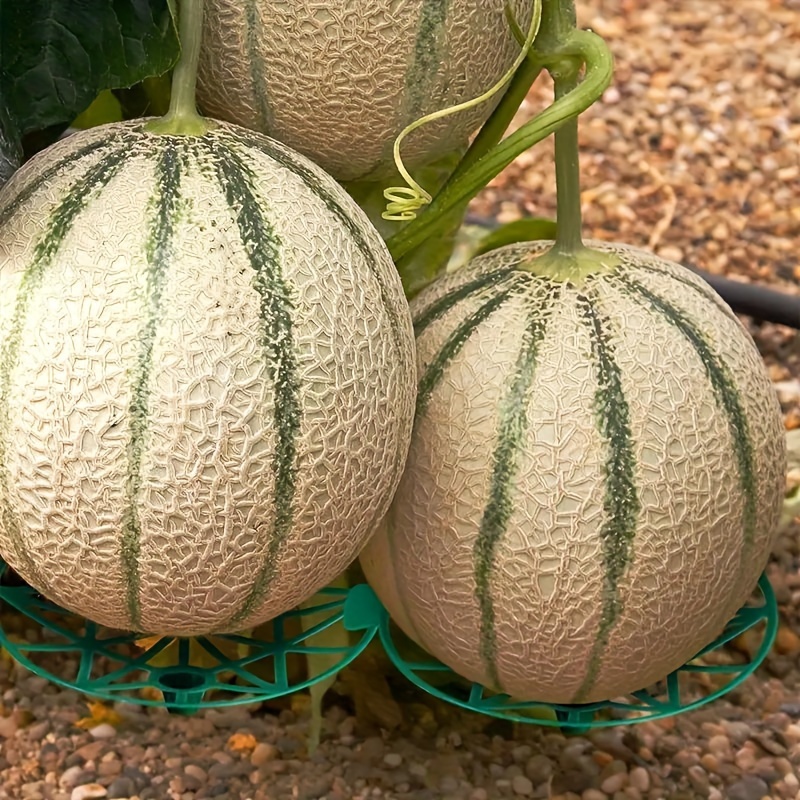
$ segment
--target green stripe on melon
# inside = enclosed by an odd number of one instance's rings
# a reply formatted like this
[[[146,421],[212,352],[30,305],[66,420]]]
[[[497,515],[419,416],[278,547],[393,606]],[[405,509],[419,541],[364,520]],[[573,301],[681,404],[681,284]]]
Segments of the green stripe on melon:
[[[358,207],[348,195],[344,194],[336,181],[314,168],[307,159],[280,143],[258,134],[239,129],[236,138],[264,154],[297,176],[324,204],[327,210],[347,231],[370,267],[373,277],[380,288],[382,306],[391,321],[390,329],[394,337],[397,351],[406,362],[411,358],[403,330],[408,313],[408,307],[405,301],[398,302],[394,274],[389,278],[381,265],[385,250],[383,243],[376,240],[371,227],[367,230],[353,218],[354,212]]]
[[[512,508],[512,494],[517,465],[516,461],[527,427],[527,400],[534,377],[539,346],[545,333],[552,298],[549,291],[547,300],[535,309],[529,309],[520,349],[513,372],[513,380],[504,398],[499,413],[497,445],[493,454],[491,480],[488,502],[485,508],[475,542],[475,581],[481,616],[480,649],[490,680],[490,686],[500,688],[500,681],[496,661],[495,607],[491,592],[491,583],[498,541],[506,531]]]
[[[4,188],[4,195],[6,199],[0,211],[0,226],[4,225],[13,214],[37,192],[63,170],[76,163],[80,156],[92,154],[101,149],[107,150],[114,140],[101,139],[89,141],[81,147],[79,153],[72,153],[59,159],[48,161],[47,165],[40,169],[35,176],[31,175],[29,167],[25,174],[25,178],[10,181]]]
[[[46,597],[103,625],[161,634],[188,635],[244,629],[292,608],[333,579],[352,561],[386,509],[400,476],[411,432],[415,400],[413,330],[399,277],[380,237],[351,198],[314,164],[263,137],[223,124],[201,137],[157,136],[136,121],[95,129],[68,138],[31,160],[0,195],[0,213],[8,215],[0,240],[0,554]]]
[[[601,659],[605,652],[610,633],[622,609],[619,593],[619,582],[630,562],[639,505],[635,483],[635,462],[630,425],[630,410],[622,387],[620,369],[611,346],[609,332],[612,320],[602,317],[595,305],[596,298],[579,293],[575,300],[590,331],[592,355],[597,367],[595,402],[596,424],[607,444],[605,475],[604,509],[606,518],[599,532],[603,547],[604,584],[600,622],[588,663],[584,680],[573,698],[575,702],[582,702],[593,689]]]
[[[484,289],[500,283],[512,273],[510,267],[489,273],[465,284],[441,298],[414,319],[414,330],[416,335],[422,333],[429,325],[437,320],[459,302],[469,296]]]
[[[483,255],[458,272],[441,278],[411,302],[416,331],[420,399],[407,466],[384,525],[360,555],[365,574],[397,623],[419,644],[463,676],[519,698],[555,702],[593,702],[644,688],[685,662],[712,640],[748,597],[766,563],[777,528],[785,477],[785,438],[778,403],[760,357],[744,326],[702,281],[686,269],[633,248],[596,242],[591,246],[617,255],[621,264],[572,284],[523,269],[548,243],[517,244]]]
[[[261,344],[269,377],[275,386],[274,419],[277,441],[273,462],[275,477],[275,512],[266,555],[250,593],[230,621],[232,628],[246,619],[263,599],[276,572],[278,553],[292,529],[296,473],[296,449],[302,411],[300,402],[292,318],[295,309],[289,287],[282,273],[281,254],[284,245],[266,218],[256,196],[255,184],[258,179],[251,168],[229,147],[215,153],[215,165],[229,205],[236,210],[236,219],[242,241],[252,243],[246,250],[254,275],[254,286],[260,297]]]
[[[126,480],[127,505],[122,518],[121,555],[126,584],[126,600],[131,628],[138,629],[141,624],[141,580],[139,572],[140,539],[141,533],[137,504],[141,489],[141,463],[146,444],[153,347],[162,308],[162,298],[166,275],[175,257],[173,235],[180,207],[181,155],[177,142],[166,139],[160,149],[155,169],[155,193],[151,202],[152,226],[146,244],[146,278],[144,296],[143,322],[139,336],[139,352],[132,377],[133,389],[129,408],[130,430],[128,472]],[[116,160],[122,161],[117,153]]]
[[[405,87],[406,91],[402,119],[400,125],[401,129],[428,113],[426,107],[435,91],[440,65],[447,59],[446,36],[446,25],[450,0],[421,0],[420,12],[417,33],[414,43],[413,55],[405,76]],[[385,163],[392,163],[393,140],[387,139],[384,144],[381,160]]]
[[[244,62],[248,67],[250,85],[256,114],[255,121],[249,119],[247,126],[265,132],[270,129],[271,113],[267,90],[262,77],[264,66],[259,49],[259,43],[264,35],[259,10],[259,0],[245,0],[245,49],[246,57]]]
[[[745,546],[742,550],[742,562],[748,558],[756,524],[756,480],[753,467],[752,443],[747,420],[743,412],[739,390],[725,363],[713,352],[710,344],[699,329],[683,312],[655,293],[635,281],[627,281],[627,286],[651,304],[655,312],[661,314],[690,341],[701,361],[717,398],[721,410],[727,417],[731,430],[731,436],[738,468],[740,483],[744,499],[743,530]]]
[[[324,3],[296,0],[277,4],[262,0],[207,0],[205,7],[203,43],[198,79],[198,103],[205,114],[269,134],[306,155],[342,181],[384,178],[394,173],[393,140],[408,123],[427,114],[478,97],[495,84],[514,62],[520,50],[505,17],[506,0],[409,0],[400,4],[391,0],[330,0]],[[487,103],[422,127],[409,136],[403,147],[404,161],[412,169],[459,149],[484,122],[502,96],[500,92]],[[533,0],[515,0],[509,5],[524,31],[530,25]]]
[[[9,500],[10,479],[6,464],[8,444],[6,440],[10,426],[9,397],[13,372],[18,364],[24,323],[36,291],[54,267],[54,259],[60,244],[77,217],[98,190],[106,186],[118,170],[120,161],[118,150],[103,155],[71,189],[50,213],[40,237],[36,242],[31,259],[21,275],[12,312],[8,315],[0,351],[0,520],[14,553],[12,564],[19,561],[25,565],[24,573],[41,582],[42,576],[40,566],[30,551],[19,521]],[[23,190],[9,202],[8,208],[16,212],[32,195]],[[46,189],[46,179],[54,174],[49,170],[44,170],[43,176],[37,176],[35,183],[40,190]],[[5,207],[0,212],[0,219],[12,215]],[[91,146],[85,151],[93,155],[97,149]]]
[[[427,367],[418,385],[417,403],[416,412],[418,416],[425,413],[427,403],[434,389],[439,382],[446,367],[453,357],[457,355],[474,331],[502,305],[512,294],[512,288],[507,288],[494,294],[474,311],[468,315],[450,334],[435,358]]]

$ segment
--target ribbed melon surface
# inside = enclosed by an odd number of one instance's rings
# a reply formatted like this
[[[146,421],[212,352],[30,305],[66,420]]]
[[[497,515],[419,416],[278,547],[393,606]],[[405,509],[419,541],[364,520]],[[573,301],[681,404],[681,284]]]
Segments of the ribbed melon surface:
[[[385,524],[361,554],[365,574],[397,623],[420,645],[464,677],[521,699],[574,703],[607,699],[646,687],[689,660],[718,634],[748,597],[768,559],[780,513],[785,477],[785,438],[779,406],[755,344],[733,313],[701,279],[682,267],[633,248],[596,242],[592,246],[620,256],[620,265],[574,284],[521,270],[518,265],[542,252],[547,243],[514,245],[482,256],[465,268],[436,282],[412,301],[418,356],[417,414],[407,466]]]
[[[393,170],[392,145],[405,125],[431,112],[477,97],[491,87],[513,63],[520,50],[503,13],[507,0],[246,0],[206,0],[204,36],[198,84],[198,100],[206,114],[267,133],[312,158],[339,180],[382,177]],[[426,125],[409,136],[402,149],[407,166],[420,165],[460,147],[491,113],[501,95],[471,110]],[[513,0],[508,4],[523,31],[530,23],[533,0]]]
[[[413,333],[399,278],[381,239],[343,189],[308,160],[264,136],[223,124],[202,137],[152,135],[139,121],[91,129],[62,141],[23,166],[0,194],[0,554],[30,583],[57,603],[108,626],[160,634],[194,634],[242,629],[292,608],[339,574],[351,562],[383,513],[400,477],[410,437],[415,395]]]

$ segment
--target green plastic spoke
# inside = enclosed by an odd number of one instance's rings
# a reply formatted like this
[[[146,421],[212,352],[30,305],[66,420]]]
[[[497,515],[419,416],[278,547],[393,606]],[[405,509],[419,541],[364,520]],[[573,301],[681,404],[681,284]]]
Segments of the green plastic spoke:
[[[721,664],[717,665],[693,665],[688,671],[697,673],[718,674],[736,674],[748,669],[749,664]]]
[[[414,671],[437,672],[446,672],[450,671],[448,667],[440,662],[409,662],[408,667]]]
[[[379,601],[371,587],[367,584],[359,584],[347,590],[347,596],[344,605],[344,626],[347,631],[355,632],[369,630],[376,630],[384,620],[388,618],[388,614]]]
[[[102,638],[103,629],[91,621],[83,620],[42,597],[29,586],[0,586],[0,603],[5,602],[40,627],[47,637],[58,636],[62,642],[14,642],[0,629],[0,645],[29,670],[61,686],[101,699],[151,706],[164,706],[174,713],[192,713],[202,708],[231,706],[267,700],[306,688],[333,675],[353,661],[367,646],[377,632],[378,622],[386,613],[369,587],[359,586],[354,594],[358,606],[348,605],[352,590],[332,588],[321,590],[323,603],[290,611],[273,621],[274,639],[265,641],[240,634],[223,634],[190,638],[166,636],[156,640],[145,652],[133,650],[141,634],[125,633]],[[287,658],[291,654],[322,654],[334,657],[336,663],[324,672],[295,683],[290,681]],[[350,626],[346,629],[358,633],[357,642],[348,647],[314,646],[312,636],[337,625],[344,625],[348,613]],[[35,659],[38,654],[78,653],[76,676],[68,678],[53,674]],[[324,616],[314,627],[297,636],[285,637],[285,622],[311,615]],[[178,645],[173,664],[166,666],[151,663],[177,641]],[[228,658],[219,646],[220,641],[247,648],[241,658]],[[265,680],[248,669],[257,664],[273,667],[274,680]],[[195,652],[192,641],[218,664],[194,665]],[[157,689],[161,698],[141,697],[139,691]],[[0,581],[7,570],[6,564],[0,560]],[[113,667],[104,666],[97,659],[107,659]]]

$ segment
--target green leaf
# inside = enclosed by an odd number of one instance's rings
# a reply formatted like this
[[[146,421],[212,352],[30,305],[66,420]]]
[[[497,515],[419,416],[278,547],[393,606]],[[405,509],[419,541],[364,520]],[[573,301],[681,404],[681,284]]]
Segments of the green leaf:
[[[556,238],[556,222],[546,218],[524,218],[503,225],[490,232],[479,241],[472,253],[472,258],[507,245],[528,241],[551,240]]]
[[[0,187],[4,184],[21,164],[23,155],[22,148],[18,132],[11,120],[1,94],[0,95]]]
[[[114,94],[121,106],[124,119],[130,119],[142,117],[156,117],[165,115],[169,107],[171,92],[171,73],[165,73],[164,75],[147,78],[134,86],[115,89]]]
[[[172,67],[180,53],[170,0],[0,0],[0,95],[5,97],[11,119],[22,134],[70,121],[87,108],[102,90],[130,86],[150,76],[161,75]]]
[[[72,127],[79,129],[86,129],[107,123],[119,121],[123,119],[121,103],[110,90],[103,90],[95,99],[88,108],[77,117],[72,123]]]

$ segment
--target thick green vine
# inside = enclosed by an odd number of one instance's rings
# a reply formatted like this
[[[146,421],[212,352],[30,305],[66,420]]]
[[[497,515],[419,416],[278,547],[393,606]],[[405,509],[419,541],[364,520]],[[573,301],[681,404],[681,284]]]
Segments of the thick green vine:
[[[511,83],[515,94],[506,93],[492,118],[473,144],[487,150],[482,154],[471,149],[426,210],[386,241],[395,262],[407,257],[428,239],[439,235],[442,225],[455,209],[462,208],[523,152],[566,126],[565,136],[558,137],[556,147],[559,184],[559,227],[558,252],[577,248],[580,241],[580,198],[577,167],[577,117],[600,98],[613,77],[613,59],[605,42],[598,36],[588,31],[575,30],[574,0],[543,0],[541,24],[528,59],[518,70],[519,80]],[[556,83],[556,97],[554,103],[516,131],[495,144],[501,123],[507,125],[525,95],[522,91],[544,67],[550,71]],[[578,77],[582,67],[585,71],[582,81]]]

